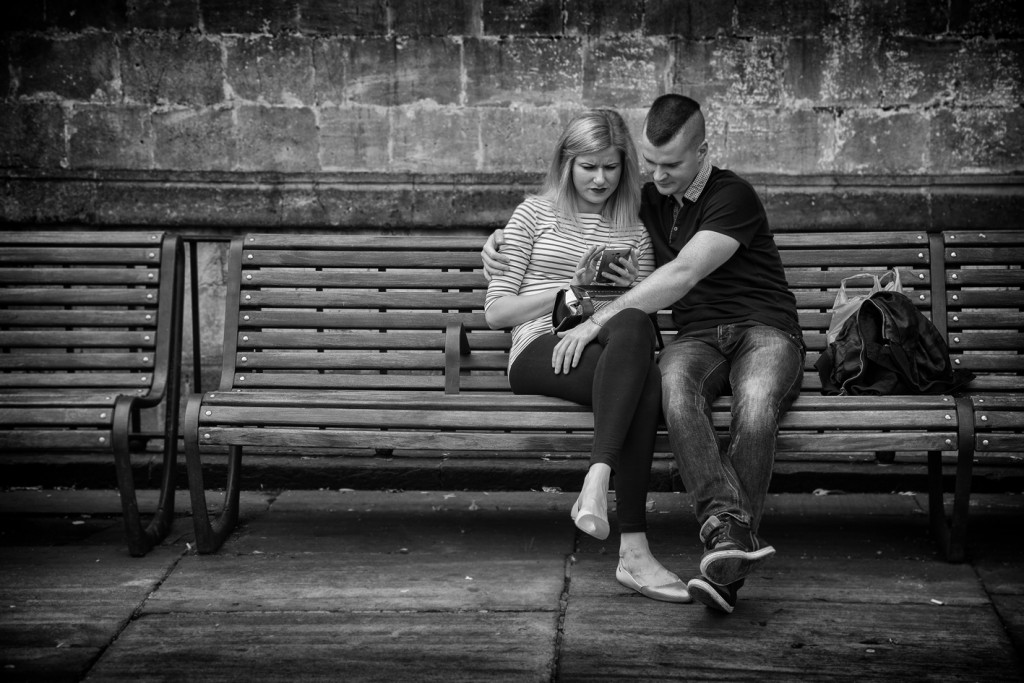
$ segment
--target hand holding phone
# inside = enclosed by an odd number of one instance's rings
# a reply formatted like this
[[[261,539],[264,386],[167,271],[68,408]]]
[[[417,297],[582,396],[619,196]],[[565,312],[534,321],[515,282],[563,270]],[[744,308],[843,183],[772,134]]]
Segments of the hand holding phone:
[[[626,248],[605,248],[602,253],[596,276],[594,282],[598,284],[614,284],[612,280],[605,276],[604,273],[609,273],[617,276],[616,272],[611,270],[609,266],[613,264],[623,268],[623,266],[619,259],[627,259],[631,258],[633,252],[632,248],[624,247]]]

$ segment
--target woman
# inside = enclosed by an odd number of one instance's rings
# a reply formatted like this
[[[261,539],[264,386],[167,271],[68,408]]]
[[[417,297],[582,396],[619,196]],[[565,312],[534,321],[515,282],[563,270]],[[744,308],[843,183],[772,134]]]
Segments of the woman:
[[[578,353],[551,330],[550,317],[556,294],[571,284],[592,284],[604,247],[630,247],[631,254],[600,274],[614,285],[629,286],[655,269],[648,235],[638,219],[640,182],[636,152],[623,118],[612,110],[593,110],[573,118],[560,137],[541,193],[527,197],[516,209],[504,231],[504,253],[510,257],[510,268],[490,281],[485,304],[486,321],[494,329],[514,327],[508,374],[512,392],[550,395],[593,407],[595,428],[590,467],[571,514],[577,528],[602,540],[609,535],[607,499],[612,472],[616,478],[616,509],[620,532],[620,558],[615,577],[624,585],[656,600],[690,602],[685,583],[652,557],[646,535],[646,500],[661,402],[660,374],[655,362],[656,334],[649,317],[638,309],[627,309],[606,322],[596,339]]]

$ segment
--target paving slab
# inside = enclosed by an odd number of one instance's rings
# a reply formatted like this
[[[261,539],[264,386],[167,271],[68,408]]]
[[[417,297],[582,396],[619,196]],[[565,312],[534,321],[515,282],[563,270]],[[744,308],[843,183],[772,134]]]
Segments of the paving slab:
[[[554,613],[500,613],[477,612],[455,613],[200,613],[149,615],[136,621],[97,663],[86,680],[93,681],[387,681],[550,681],[553,673],[558,616]]]

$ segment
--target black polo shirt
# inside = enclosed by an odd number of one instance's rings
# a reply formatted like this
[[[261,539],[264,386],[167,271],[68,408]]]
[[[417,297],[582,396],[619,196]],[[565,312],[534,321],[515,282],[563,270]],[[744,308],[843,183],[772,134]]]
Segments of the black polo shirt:
[[[742,245],[728,261],[711,273],[671,307],[675,323],[683,333],[751,320],[800,336],[794,295],[789,289],[780,257],[762,203],[749,183],[730,171],[712,167],[706,183],[694,202],[685,198],[676,220],[676,231],[672,230],[675,198],[661,194],[652,182],[643,186],[640,216],[651,236],[657,265],[661,266],[676,258],[680,251],[699,230],[710,230],[733,237]]]

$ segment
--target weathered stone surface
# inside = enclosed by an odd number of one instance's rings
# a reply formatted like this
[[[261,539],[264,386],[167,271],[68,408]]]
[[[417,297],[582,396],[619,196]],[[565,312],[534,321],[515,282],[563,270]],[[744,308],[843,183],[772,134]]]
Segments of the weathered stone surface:
[[[732,31],[733,7],[731,3],[703,2],[699,0],[648,0],[645,4],[643,30],[646,35],[670,35],[699,40],[711,38],[723,32]]]
[[[385,35],[388,31],[388,23],[386,5],[378,0],[347,0],[343,3],[332,0],[297,0],[300,30],[305,33],[329,35]]]
[[[483,35],[507,35],[530,34],[558,35],[562,33],[561,5],[557,0],[490,0],[484,3],[482,15]]]
[[[238,161],[237,166],[240,170],[268,170],[286,172],[300,172],[318,169],[318,154],[319,142],[315,114],[307,108],[270,107],[246,105],[237,108],[238,146],[246,152]]]
[[[348,105],[337,107],[319,109],[320,147],[320,165],[325,170],[352,171],[380,171],[389,167],[389,142],[391,135],[391,116],[387,108],[374,106]]]
[[[235,98],[272,104],[299,105],[310,105],[314,103],[314,72],[311,43],[307,38],[295,36],[255,36],[225,43],[227,58],[225,70],[227,84]]]
[[[120,71],[125,99],[139,103],[173,105],[206,106],[222,102],[225,98],[221,46],[205,37],[189,34],[159,33],[138,33],[125,36],[120,45]]]
[[[70,167],[74,169],[93,168],[118,168],[147,169],[153,166],[153,136],[149,110],[143,107],[129,106],[115,109],[96,105],[81,105],[72,110],[69,128],[70,137],[68,157]]]
[[[117,51],[112,34],[85,33],[62,39],[40,35],[28,35],[11,39],[9,60],[14,72],[14,94],[24,97],[46,97],[85,101],[112,101],[120,94],[115,83],[117,68]]]
[[[568,34],[575,33],[593,35],[626,34],[635,33],[641,30],[646,4],[643,0],[625,0],[621,2],[604,2],[600,0],[586,0],[579,2],[567,3],[565,7],[565,29]]]
[[[503,106],[516,105],[555,105],[565,102],[574,103],[582,96],[584,51],[583,42],[576,38],[558,39],[517,36],[510,38],[471,38],[464,41],[467,103],[471,105]]]
[[[649,102],[662,93],[666,75],[669,70],[671,50],[667,41],[660,38],[622,38],[593,40],[588,43],[583,73],[584,80],[583,89],[584,102],[589,106],[603,106],[620,107],[629,106],[638,101]]]
[[[229,109],[212,108],[201,110],[175,110],[155,112],[152,116],[152,125],[155,142],[154,162],[156,167],[165,169],[188,168],[210,171],[225,171],[234,169],[238,156],[233,113]]]
[[[66,155],[64,134],[65,112],[56,104],[49,102],[6,102],[0,102],[0,166],[15,167],[59,168],[66,163]]]

